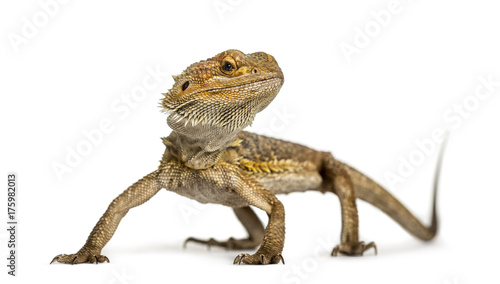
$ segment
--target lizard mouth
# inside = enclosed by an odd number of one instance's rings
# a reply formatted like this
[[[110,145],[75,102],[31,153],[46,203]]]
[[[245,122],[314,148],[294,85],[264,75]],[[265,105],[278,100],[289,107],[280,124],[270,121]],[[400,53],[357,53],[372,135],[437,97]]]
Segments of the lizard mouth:
[[[222,87],[212,88],[204,90],[201,90],[191,94],[191,96],[195,96],[202,93],[206,93],[218,91],[223,90],[229,90],[248,87],[263,85],[269,86],[270,85],[282,85],[283,81],[283,77],[270,77],[272,78],[268,78],[260,80],[250,82],[236,85],[227,87]],[[177,109],[176,107],[174,110]]]

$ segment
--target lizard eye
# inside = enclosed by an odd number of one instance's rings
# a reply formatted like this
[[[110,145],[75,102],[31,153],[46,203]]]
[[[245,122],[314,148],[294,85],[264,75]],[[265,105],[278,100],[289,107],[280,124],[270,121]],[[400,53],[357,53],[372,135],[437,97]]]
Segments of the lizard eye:
[[[184,91],[189,87],[189,81],[186,81],[182,86],[181,88],[183,92]]]
[[[222,70],[226,72],[230,72],[234,70],[235,69],[234,65],[230,62],[228,61],[224,61],[222,65]]]

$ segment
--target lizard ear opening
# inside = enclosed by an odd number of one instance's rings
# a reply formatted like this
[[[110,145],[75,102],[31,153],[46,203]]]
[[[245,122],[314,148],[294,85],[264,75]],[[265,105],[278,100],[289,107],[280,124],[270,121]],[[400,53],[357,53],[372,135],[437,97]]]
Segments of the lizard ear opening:
[[[181,88],[183,92],[184,91],[188,88],[190,83],[188,82],[190,81],[186,81],[182,86]]]

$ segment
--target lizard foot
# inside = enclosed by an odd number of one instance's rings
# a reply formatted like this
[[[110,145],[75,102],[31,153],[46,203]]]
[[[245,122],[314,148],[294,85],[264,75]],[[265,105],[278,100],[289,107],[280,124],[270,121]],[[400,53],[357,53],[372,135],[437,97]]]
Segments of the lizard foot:
[[[87,251],[80,251],[78,252],[79,253],[66,255],[67,254],[61,254],[54,257],[50,264],[56,262],[68,264],[73,264],[88,263],[86,262],[92,263],[96,263],[96,264],[105,262],[106,260],[109,264],[109,260],[108,257],[99,254],[95,254],[91,252]]]
[[[377,248],[374,242],[370,242],[369,244],[365,244],[364,242],[359,242],[355,244],[349,244],[343,243],[339,245],[335,246],[331,254],[333,256],[337,256],[339,252],[346,255],[352,256],[356,255],[360,255],[362,256],[364,252],[371,248],[374,248],[375,254],[376,256],[377,252]]]
[[[242,264],[240,263],[249,264],[255,264],[259,265],[270,264],[276,264],[280,262],[280,260],[283,264],[285,263],[284,259],[281,254],[275,254],[277,255],[269,256],[258,252],[252,255],[244,253],[238,255],[235,259],[233,263],[234,264]]]
[[[245,249],[253,249],[257,247],[261,242],[249,238],[245,239],[235,239],[231,237],[226,241],[218,241],[212,238],[208,240],[202,240],[195,238],[191,237],[186,239],[183,245],[184,248],[186,248],[188,242],[193,242],[207,245],[208,250],[213,246],[222,247],[228,250]]]

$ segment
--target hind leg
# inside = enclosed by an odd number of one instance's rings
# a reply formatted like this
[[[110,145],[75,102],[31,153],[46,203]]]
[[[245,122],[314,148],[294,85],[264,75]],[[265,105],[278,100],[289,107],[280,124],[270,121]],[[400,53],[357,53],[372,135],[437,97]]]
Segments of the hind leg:
[[[356,203],[356,196],[354,187],[351,179],[346,170],[342,168],[342,163],[338,162],[329,154],[325,154],[324,168],[322,172],[323,177],[326,183],[323,186],[323,191],[329,191],[334,193],[338,196],[341,206],[342,224],[341,243],[334,248],[332,252],[332,256],[336,256],[340,253],[348,255],[362,255],[367,249],[374,248],[376,254],[377,252],[376,246],[374,242],[366,244],[359,240],[359,228],[358,215]]]
[[[233,250],[238,249],[254,249],[260,245],[264,236],[264,228],[261,222],[257,216],[251,208],[247,206],[248,207],[237,208],[233,208],[234,212],[238,219],[242,224],[245,228],[248,233],[248,238],[242,239],[235,239],[231,237],[226,241],[218,241],[212,238],[208,240],[202,240],[195,238],[191,237],[185,240],[184,247],[189,242],[201,243],[207,245],[209,249],[212,246],[217,246],[222,247]]]

